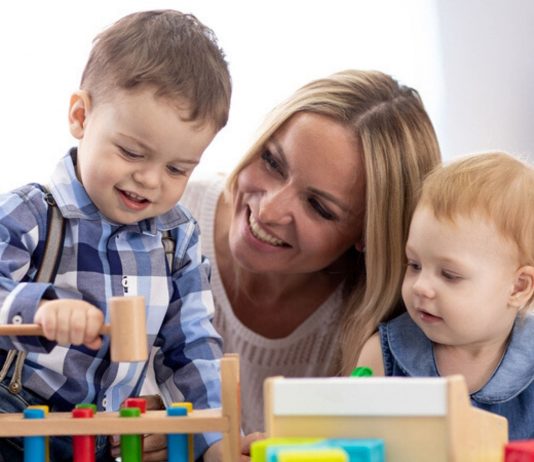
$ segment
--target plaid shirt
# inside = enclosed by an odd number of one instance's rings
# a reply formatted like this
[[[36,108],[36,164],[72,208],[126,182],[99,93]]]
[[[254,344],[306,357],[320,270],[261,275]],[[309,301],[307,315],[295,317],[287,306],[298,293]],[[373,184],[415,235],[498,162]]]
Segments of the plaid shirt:
[[[155,376],[166,401],[189,401],[198,409],[220,407],[220,380],[219,359],[222,353],[220,338],[212,326],[213,304],[209,283],[209,263],[201,256],[198,225],[188,212],[178,205],[162,216],[130,225],[120,225],[109,221],[101,215],[76,177],[73,159],[77,154],[74,148],[58,165],[52,177],[49,187],[66,222],[64,246],[54,284],[33,282],[46,241],[47,209],[43,191],[36,185],[27,185],[0,197],[0,323],[32,323],[40,300],[63,298],[82,299],[101,309],[109,323],[106,301],[113,296],[143,295],[146,302],[148,345],[155,353]],[[0,349],[16,348],[28,351],[22,377],[24,387],[35,392],[49,402],[55,410],[70,410],[77,402],[95,402],[99,409],[117,410],[124,399],[139,392],[147,367],[146,363],[110,363],[109,338],[103,337],[103,347],[99,350],[91,350],[83,346],[60,346],[41,337],[0,337]],[[168,271],[162,241],[162,230],[171,230],[176,246],[172,276]],[[201,440],[195,449],[200,453],[220,436],[205,433],[206,442]]]

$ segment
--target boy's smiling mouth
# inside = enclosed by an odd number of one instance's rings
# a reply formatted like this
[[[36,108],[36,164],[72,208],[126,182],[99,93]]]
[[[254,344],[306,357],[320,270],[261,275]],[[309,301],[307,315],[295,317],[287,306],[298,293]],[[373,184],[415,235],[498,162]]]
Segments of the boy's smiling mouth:
[[[122,200],[125,205],[129,208],[137,211],[145,209],[151,202],[148,199],[133,192],[119,189],[117,189]]]

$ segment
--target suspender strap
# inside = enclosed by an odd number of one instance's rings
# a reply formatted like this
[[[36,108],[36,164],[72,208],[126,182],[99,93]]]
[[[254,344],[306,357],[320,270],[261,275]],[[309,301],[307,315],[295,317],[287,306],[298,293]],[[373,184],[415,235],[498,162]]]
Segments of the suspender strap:
[[[169,272],[172,276],[173,270],[174,258],[176,243],[171,234],[170,230],[166,230],[162,232],[162,242],[164,249]]]
[[[47,232],[44,249],[39,268],[35,278],[35,282],[53,282],[55,278],[59,264],[63,246],[66,224],[56,203],[51,193],[43,186],[45,193],[45,200],[48,204],[47,219]]]

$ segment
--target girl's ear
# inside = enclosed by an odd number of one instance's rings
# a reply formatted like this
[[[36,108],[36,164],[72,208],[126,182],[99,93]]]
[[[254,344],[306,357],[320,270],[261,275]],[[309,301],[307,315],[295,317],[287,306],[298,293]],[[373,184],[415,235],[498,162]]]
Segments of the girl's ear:
[[[88,114],[91,108],[91,101],[88,92],[80,89],[71,95],[69,109],[69,128],[71,133],[74,138],[79,139],[83,138],[85,122]]]
[[[509,299],[509,305],[519,310],[529,302],[534,292],[534,266],[525,265],[516,271],[513,289]]]

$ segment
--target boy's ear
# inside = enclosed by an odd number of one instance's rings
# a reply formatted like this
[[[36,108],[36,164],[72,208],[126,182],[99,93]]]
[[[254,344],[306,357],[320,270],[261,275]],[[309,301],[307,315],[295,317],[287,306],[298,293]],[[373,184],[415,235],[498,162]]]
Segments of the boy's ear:
[[[80,90],[73,93],[70,99],[69,112],[69,125],[70,131],[73,137],[80,139],[83,137],[86,118],[91,108],[91,101],[88,91]]]
[[[509,299],[509,305],[518,309],[521,309],[524,305],[528,303],[534,291],[534,267],[532,266],[526,265],[521,267],[516,271],[513,289]]]

